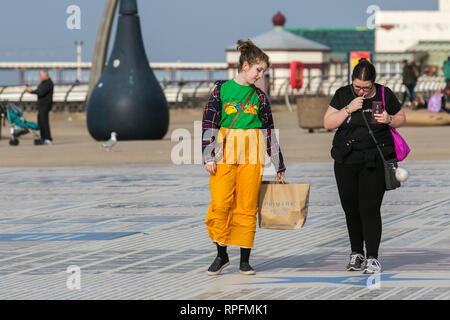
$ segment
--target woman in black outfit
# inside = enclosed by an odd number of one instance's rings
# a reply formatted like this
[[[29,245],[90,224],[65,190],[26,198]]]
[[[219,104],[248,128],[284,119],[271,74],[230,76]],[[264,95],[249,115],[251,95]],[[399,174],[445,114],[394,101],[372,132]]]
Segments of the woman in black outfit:
[[[334,160],[334,171],[342,207],[345,213],[352,253],[346,270],[361,270],[365,273],[381,273],[381,266],[378,260],[378,251],[381,239],[382,225],[380,210],[385,189],[384,167],[375,144],[362,117],[366,117],[386,159],[395,158],[394,142],[388,126],[397,128],[405,124],[405,115],[397,98],[389,88],[385,87],[385,110],[383,110],[381,85],[375,83],[376,73],[374,66],[367,60],[361,59],[352,74],[352,84],[339,88],[332,99],[324,117],[324,127],[330,130],[338,128],[334,136],[331,154]],[[364,243],[366,251],[364,255]]]

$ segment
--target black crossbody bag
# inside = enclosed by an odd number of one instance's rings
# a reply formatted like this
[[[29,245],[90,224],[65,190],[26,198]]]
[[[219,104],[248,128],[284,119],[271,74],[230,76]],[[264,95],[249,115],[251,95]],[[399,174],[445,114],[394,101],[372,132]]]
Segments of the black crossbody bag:
[[[393,190],[401,186],[400,182],[396,178],[395,174],[398,167],[398,162],[396,158],[390,159],[391,160],[386,160],[371,129],[365,116],[362,113],[362,117],[368,129],[370,135],[375,143],[379,153],[384,165],[385,181],[386,186],[386,190]]]

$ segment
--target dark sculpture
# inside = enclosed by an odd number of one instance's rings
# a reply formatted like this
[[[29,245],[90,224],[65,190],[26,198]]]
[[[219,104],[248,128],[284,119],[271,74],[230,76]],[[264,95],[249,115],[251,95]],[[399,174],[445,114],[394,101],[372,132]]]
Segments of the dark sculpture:
[[[143,44],[136,0],[120,0],[119,15],[115,42],[108,63],[99,80],[91,92],[87,106],[87,125],[90,135],[97,140],[106,140],[110,138],[112,132],[116,132],[119,140],[133,140],[162,139],[167,132],[169,123],[169,112],[164,93],[149,65]]]

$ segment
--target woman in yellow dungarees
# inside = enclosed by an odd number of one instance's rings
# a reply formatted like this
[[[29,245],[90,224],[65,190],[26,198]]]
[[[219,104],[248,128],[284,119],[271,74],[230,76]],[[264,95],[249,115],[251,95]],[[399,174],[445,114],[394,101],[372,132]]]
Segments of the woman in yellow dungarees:
[[[250,251],[253,245],[256,228],[258,205],[258,196],[263,173],[265,152],[269,155],[277,173],[277,180],[284,179],[285,168],[282,155],[273,130],[274,126],[269,100],[263,91],[253,85],[270,66],[269,57],[250,41],[239,40],[236,47],[240,52],[238,75],[233,79],[226,81],[218,81],[205,106],[202,123],[202,145],[205,168],[210,174],[211,201],[205,221],[210,238],[217,245],[217,256],[207,271],[207,275],[218,275],[229,263],[227,245],[239,246],[241,252],[240,273],[250,275],[256,274],[249,262]]]

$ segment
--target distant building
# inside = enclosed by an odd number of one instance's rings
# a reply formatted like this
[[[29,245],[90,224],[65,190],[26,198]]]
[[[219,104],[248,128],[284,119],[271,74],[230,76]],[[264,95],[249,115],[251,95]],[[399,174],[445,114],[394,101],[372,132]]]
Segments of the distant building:
[[[284,16],[279,11],[272,19],[274,26],[272,30],[263,34],[249,38],[252,42],[263,50],[269,57],[272,65],[269,71],[269,76],[273,81],[271,90],[277,92],[285,86],[286,78],[290,77],[290,63],[293,61],[300,61],[304,63],[304,70],[305,77],[310,77],[326,75],[329,71],[330,56],[331,50],[328,46],[305,38],[286,31],[283,27],[286,21]],[[237,73],[238,61],[240,53],[236,49],[236,44],[226,47],[226,61],[228,65],[228,75],[230,79]]]
[[[437,69],[440,75],[444,74],[442,68],[444,62],[450,54],[450,0],[439,0],[439,11],[410,11],[406,10],[398,11],[387,11],[381,10],[376,13],[375,19],[376,23],[375,42],[376,61],[390,64],[384,66],[382,72],[390,72],[392,68],[400,69],[401,60],[416,60],[416,63],[421,66],[422,71],[433,73]]]
[[[285,30],[295,34],[330,47],[331,51],[330,56],[330,67],[329,74],[341,76],[347,74],[348,53],[352,51],[365,51],[374,52],[375,34],[374,30],[362,27],[358,27],[354,28],[285,28]]]
[[[289,65],[293,61],[302,61],[305,66],[304,77],[308,79],[319,77],[331,79],[337,77],[346,77],[348,70],[348,54],[352,51],[368,51],[372,53],[374,62],[378,75],[383,78],[401,77],[404,60],[415,61],[423,73],[431,75],[443,75],[443,64],[450,55],[450,0],[439,0],[439,11],[410,11],[406,10],[398,11],[386,11],[380,10],[375,13],[376,28],[370,29],[365,27],[345,28],[291,28],[284,27],[286,19],[279,11],[272,19],[274,26],[272,30],[263,34],[250,38],[253,42],[268,54],[272,63],[272,67],[269,71],[269,76],[272,80],[272,90],[278,90],[286,85],[286,80],[290,75]],[[226,47],[226,61],[228,68],[228,77],[232,78],[237,72],[237,64],[239,53],[236,49],[236,44]]]

